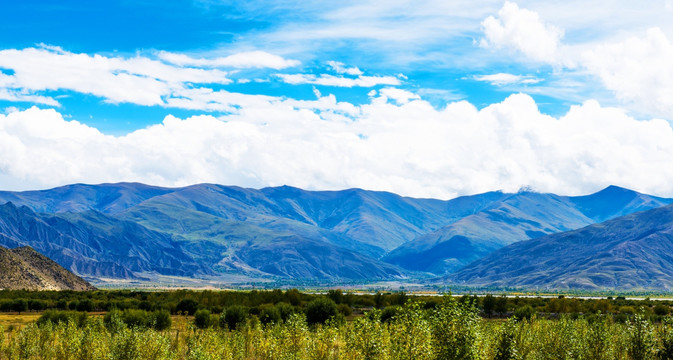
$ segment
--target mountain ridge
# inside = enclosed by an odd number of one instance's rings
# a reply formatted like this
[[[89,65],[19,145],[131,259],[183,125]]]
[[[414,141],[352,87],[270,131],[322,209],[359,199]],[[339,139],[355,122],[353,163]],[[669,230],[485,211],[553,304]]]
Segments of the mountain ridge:
[[[75,184],[47,190],[20,192],[0,192],[0,203],[10,200],[22,219],[11,218],[4,205],[0,205],[0,246],[32,245],[76,273],[95,277],[132,278],[146,273],[198,277],[216,276],[223,273],[246,274],[294,279],[345,279],[349,280],[419,278],[450,273],[506,245],[527,239],[575,229],[626,213],[666,205],[673,200],[651,196],[612,186],[590,195],[573,197],[524,191],[516,193],[490,192],[444,200],[405,197],[387,192],[352,189],[332,191],[310,191],[288,186],[255,189],[214,184],[199,184],[178,188],[165,188],[136,183],[95,185]]]
[[[546,236],[512,244],[470,264],[456,273],[449,275],[441,280],[476,286],[557,288],[578,288],[591,290],[612,289],[655,289],[673,291],[673,204],[662,207],[626,215],[571,231]]]

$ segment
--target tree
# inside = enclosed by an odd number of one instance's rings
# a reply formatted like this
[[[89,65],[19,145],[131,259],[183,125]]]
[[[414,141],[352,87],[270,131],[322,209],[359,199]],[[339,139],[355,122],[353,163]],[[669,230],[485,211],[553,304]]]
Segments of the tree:
[[[495,297],[491,294],[487,294],[483,299],[483,303],[482,307],[485,315],[489,316],[489,317],[494,313],[497,301]]]
[[[333,300],[336,304],[340,304],[342,303],[344,298],[342,290],[338,289],[334,290],[334,289],[328,291],[328,297]]]
[[[281,319],[281,315],[279,310],[275,306],[271,304],[265,304],[260,306],[259,313],[259,319],[263,324],[274,323],[279,323]]]
[[[308,324],[311,325],[319,323],[324,324],[327,320],[331,318],[337,314],[337,307],[335,303],[331,299],[322,297],[312,301],[307,305],[306,310],[306,319]]]
[[[192,299],[188,298],[187,299],[183,299],[177,304],[176,308],[176,312],[181,313],[185,313],[189,315],[194,315],[197,310],[198,306],[198,302]]]
[[[248,314],[248,310],[244,307],[239,305],[235,305],[228,308],[224,311],[220,317],[220,326],[223,328],[227,327],[228,329],[233,330],[237,327],[239,323],[243,323],[246,319]]]
[[[520,307],[519,307],[515,310],[513,316],[520,320],[526,319],[529,320],[536,314],[536,311],[529,305],[525,305]]]
[[[12,310],[17,312],[19,313],[24,312],[28,310],[28,302],[24,299],[17,299],[12,302]]]
[[[210,321],[211,313],[209,310],[205,309],[200,309],[195,312],[194,317],[194,323],[197,328],[202,329],[206,328],[210,326]]]

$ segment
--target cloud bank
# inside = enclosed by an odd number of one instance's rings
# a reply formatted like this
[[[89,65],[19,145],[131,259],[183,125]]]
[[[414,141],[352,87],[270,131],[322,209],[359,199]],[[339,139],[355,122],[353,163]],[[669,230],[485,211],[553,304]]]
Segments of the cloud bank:
[[[673,196],[673,131],[667,122],[661,120],[639,121],[614,108],[601,107],[595,100],[574,107],[559,119],[541,114],[532,98],[523,94],[512,95],[502,102],[479,110],[466,101],[452,103],[439,111],[425,101],[406,94],[384,92],[371,98],[370,103],[357,107],[336,102],[333,97],[323,97],[309,105],[271,102],[242,109],[239,113],[223,117],[199,116],[183,119],[167,116],[162,123],[121,136],[109,136],[74,120],[66,121],[58,111],[33,108],[0,116],[0,179],[5,187],[16,189],[41,188],[76,182],[94,183],[122,181],[135,181],[170,186],[209,182],[255,187],[289,184],[309,189],[340,189],[352,187],[390,191],[410,196],[447,198],[497,189],[513,191],[527,185],[539,191],[573,194],[589,193],[612,183],[661,195]],[[340,116],[347,111],[351,117]],[[321,107],[322,111],[308,110]]]

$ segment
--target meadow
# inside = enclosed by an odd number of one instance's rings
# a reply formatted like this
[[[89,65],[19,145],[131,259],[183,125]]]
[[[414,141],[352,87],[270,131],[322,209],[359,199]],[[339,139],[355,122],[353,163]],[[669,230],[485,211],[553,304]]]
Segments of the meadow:
[[[665,301],[615,299],[519,298],[462,296],[420,297],[399,293],[354,295],[335,290],[323,295],[280,290],[263,292],[203,292],[197,291],[150,293],[135,292],[43,293],[20,293],[28,304],[31,297],[42,297],[47,309],[7,313],[0,316],[5,337],[0,346],[0,359],[294,359],[641,359],[673,359],[673,318],[669,315],[671,304]],[[94,306],[105,306],[104,297],[112,304],[137,304],[121,309],[113,306],[105,311],[78,311],[76,306],[89,299]],[[144,297],[158,300],[156,308],[149,307],[143,301],[133,302]],[[6,297],[19,295],[0,292],[0,303],[19,302]],[[66,295],[73,298],[60,303],[61,310],[55,305]],[[12,315],[22,324],[10,324]]]

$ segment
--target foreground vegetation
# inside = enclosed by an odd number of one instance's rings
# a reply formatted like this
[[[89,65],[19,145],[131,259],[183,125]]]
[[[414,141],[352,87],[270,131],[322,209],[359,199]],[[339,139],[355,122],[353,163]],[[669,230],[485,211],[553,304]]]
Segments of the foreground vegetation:
[[[666,315],[658,322],[651,322],[643,308],[622,323],[599,311],[594,314],[576,316],[562,315],[557,318],[539,318],[535,313],[524,311],[507,319],[483,319],[474,301],[460,301],[447,295],[433,306],[411,299],[400,307],[388,307],[395,310],[372,310],[347,322],[331,298],[317,297],[306,304],[303,312],[280,313],[269,309],[251,317],[239,304],[215,314],[204,308],[197,310],[193,316],[173,316],[178,320],[172,323],[167,311],[114,310],[101,317],[75,311],[48,311],[36,322],[21,329],[7,332],[5,341],[0,344],[0,357],[6,359],[307,359],[562,359],[673,359],[673,320]]]

